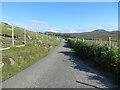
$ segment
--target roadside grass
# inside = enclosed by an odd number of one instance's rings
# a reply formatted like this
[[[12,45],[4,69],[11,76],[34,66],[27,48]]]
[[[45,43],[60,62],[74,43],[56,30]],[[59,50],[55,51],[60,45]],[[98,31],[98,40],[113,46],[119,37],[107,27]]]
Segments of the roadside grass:
[[[60,44],[60,40],[54,40],[50,42],[44,42],[44,44],[42,44],[36,43],[36,40],[29,42],[28,43],[26,46],[22,47],[14,47],[8,50],[4,50],[2,53],[2,58],[4,65],[2,68],[2,81],[3,81],[9,78],[14,75],[18,72],[26,68],[42,58],[47,55],[49,51],[50,51],[54,48]],[[15,64],[14,65],[10,65],[11,62],[10,62],[9,58],[12,58],[15,62]],[[52,46],[52,48],[48,47],[48,44]],[[46,47],[48,48],[45,48]]]
[[[24,43],[24,29],[19,27],[15,26],[14,27],[14,33],[15,39],[14,37],[15,43],[15,45],[20,45]],[[0,33],[1,35],[5,35],[12,36],[12,26],[6,23],[0,23],[0,26],[2,29]],[[2,47],[4,48],[12,46],[11,44],[12,42],[12,38],[11,37],[1,36],[0,37],[1,37],[0,41],[2,41]],[[26,30],[26,34],[29,35],[34,41],[36,38],[36,32],[30,31],[25,29]],[[43,35],[40,33],[38,33],[38,35],[39,37],[44,36],[45,37],[44,33]],[[27,41],[30,41],[32,40],[28,40],[30,39],[27,37]]]
[[[0,33],[1,36],[0,40],[2,47],[2,48],[11,47],[11,48],[7,50],[3,50],[2,53],[2,61],[4,64],[4,65],[1,69],[0,67],[0,71],[2,71],[2,75],[0,75],[0,79],[2,76],[2,81],[3,81],[9,78],[14,75],[18,72],[26,68],[34,63],[38,60],[39,60],[43,57],[48,54],[48,52],[52,50],[52,49],[56,47],[60,44],[61,40],[56,38],[56,37],[49,36],[38,32],[37,33],[32,31],[26,30],[26,33],[27,45],[23,47],[12,47],[12,37],[11,39],[12,33],[12,26],[6,23],[2,22],[1,24],[0,22],[0,28],[1,26],[2,30]],[[15,46],[18,45],[23,45],[24,43],[24,31],[25,29],[15,26],[14,27],[14,33],[15,39],[14,37],[15,42]],[[12,66],[11,63],[10,59],[11,57],[14,63]],[[36,38],[36,33],[38,37],[38,39],[36,39]]]
[[[95,42],[97,41],[95,40],[85,40],[86,43],[91,44],[98,44],[102,46],[107,45],[108,45],[108,41],[107,40],[105,41],[106,40],[102,41],[103,40]],[[118,47],[118,42],[116,41],[111,41],[112,48],[113,47]]]

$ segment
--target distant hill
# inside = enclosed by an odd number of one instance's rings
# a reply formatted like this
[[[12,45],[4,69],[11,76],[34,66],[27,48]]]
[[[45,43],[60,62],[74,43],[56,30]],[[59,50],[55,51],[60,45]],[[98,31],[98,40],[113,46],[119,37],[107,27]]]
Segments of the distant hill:
[[[79,38],[93,38],[103,40],[108,40],[108,37],[112,37],[112,40],[118,40],[118,33],[120,33],[120,31],[109,31],[102,29],[98,29],[90,32],[76,33],[60,33],[48,32],[45,33],[49,34],[64,34],[72,36]]]
[[[94,38],[103,40],[107,40],[109,38],[107,37],[112,37],[113,40],[118,40],[118,31],[113,31],[99,30],[95,30],[91,32],[79,33],[75,33],[71,34],[71,35],[82,38]]]

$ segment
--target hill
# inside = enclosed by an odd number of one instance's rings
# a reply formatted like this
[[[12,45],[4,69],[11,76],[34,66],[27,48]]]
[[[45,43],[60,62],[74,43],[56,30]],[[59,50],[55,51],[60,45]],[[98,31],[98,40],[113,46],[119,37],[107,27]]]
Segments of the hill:
[[[24,30],[26,30],[26,37],[27,43],[32,42],[34,42],[36,39],[36,32],[33,32],[20,27],[14,26],[14,33],[15,45],[20,45],[24,44]],[[2,32],[0,32],[0,37],[2,37],[0,40],[1,44],[2,42],[2,47],[9,47],[13,44],[11,44],[12,40],[12,26],[7,23],[3,22],[0,22],[0,27],[2,27]],[[49,41],[53,40],[54,42],[55,38],[53,37],[47,37],[49,36],[42,33],[37,33],[37,35],[38,39],[42,41],[42,42],[47,44],[52,43]]]
[[[108,37],[112,37],[112,40],[118,40],[118,34],[120,31],[107,31],[102,29],[98,29],[90,32],[76,33],[59,33],[45,32],[48,34],[63,34],[68,35],[79,38],[93,38],[103,40],[108,40]]]
[[[15,34],[14,33],[15,42],[15,46],[22,45],[24,46],[20,47],[12,47],[11,41],[12,37],[11,35],[12,33],[11,25],[7,24],[9,23],[0,22],[0,28],[2,28],[2,32],[0,34],[0,41],[2,44],[2,48],[10,47],[10,49],[4,50],[2,50],[2,62],[0,59],[0,71],[2,71],[2,73],[0,73],[0,82],[2,77],[2,81],[3,81],[8,78],[9,78],[13,75],[14,75],[18,72],[26,68],[34,63],[38,60],[39,60],[43,57],[47,55],[49,51],[50,51],[54,48],[60,44],[60,39],[59,39],[55,37],[46,35],[41,33],[37,33],[37,37],[39,38],[36,38],[36,32],[34,32],[27,30],[26,31],[27,42],[25,46],[24,39],[24,28],[19,28],[21,27],[14,26],[14,30]]]
[[[8,47],[11,46],[12,31],[12,26],[7,23],[3,22],[0,22],[0,27],[2,27],[2,31],[0,33],[0,37],[2,37],[0,41],[2,42],[2,46],[4,47]],[[15,45],[25,44],[24,43],[24,29],[16,26],[14,26],[14,31]],[[32,39],[35,39],[35,32],[34,32],[27,30],[26,29],[27,36],[30,36]],[[27,41],[30,41],[29,38],[27,37]]]
[[[118,40],[118,31],[113,31],[109,32],[111,31],[101,30],[95,30],[91,32],[79,33],[74,33],[69,35],[75,36],[81,38],[94,38],[104,40],[108,40],[108,37],[112,37],[113,40]]]

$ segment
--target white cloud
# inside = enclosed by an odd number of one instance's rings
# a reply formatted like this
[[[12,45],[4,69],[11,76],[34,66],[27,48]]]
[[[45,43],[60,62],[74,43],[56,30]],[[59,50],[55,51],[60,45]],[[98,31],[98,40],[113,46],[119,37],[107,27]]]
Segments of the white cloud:
[[[76,33],[78,31],[74,30],[70,30],[70,33]]]
[[[3,16],[3,19],[13,19],[11,17],[7,16]]]
[[[62,29],[66,32],[71,33],[76,33],[77,31],[78,30],[73,27],[65,27]]]
[[[48,32],[53,32],[58,33],[58,30],[54,29],[49,29]]]
[[[46,21],[34,20],[29,20],[29,22],[41,24],[46,24],[47,22]]]

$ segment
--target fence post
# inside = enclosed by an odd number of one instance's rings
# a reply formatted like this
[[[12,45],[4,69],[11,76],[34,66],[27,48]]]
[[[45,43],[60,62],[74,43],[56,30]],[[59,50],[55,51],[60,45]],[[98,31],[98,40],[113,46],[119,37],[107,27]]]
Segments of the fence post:
[[[26,46],[26,31],[24,27],[24,43]]]
[[[36,39],[38,39],[38,29],[37,31],[38,27],[36,24]]]
[[[111,46],[111,37],[109,37],[108,40],[108,47],[110,50]]]
[[[14,48],[14,27],[12,23],[12,45]]]
[[[85,42],[84,37],[82,41],[84,43]]]

